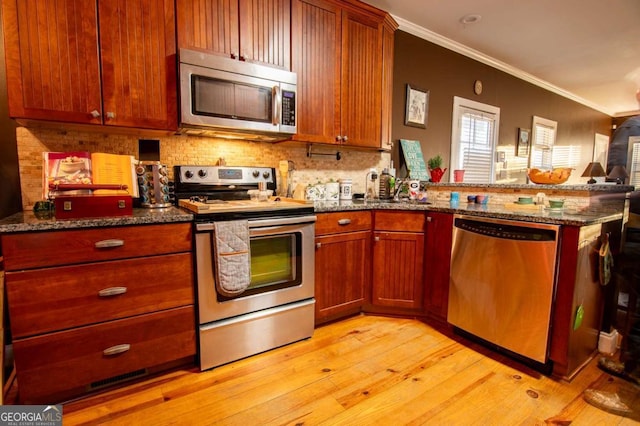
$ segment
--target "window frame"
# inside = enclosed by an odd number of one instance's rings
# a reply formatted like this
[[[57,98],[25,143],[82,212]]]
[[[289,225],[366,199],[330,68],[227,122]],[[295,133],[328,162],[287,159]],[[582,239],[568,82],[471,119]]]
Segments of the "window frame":
[[[529,168],[536,168],[545,170],[548,169],[553,169],[553,151],[557,137],[557,122],[552,120],[537,116],[533,116],[532,126],[531,150],[529,156]],[[542,129],[553,129],[553,137],[550,144],[539,144],[538,141],[539,131]],[[544,151],[549,150],[549,165],[545,164],[543,156],[543,162],[539,165],[533,163],[536,156],[536,151],[542,151],[540,155],[544,156],[544,152]],[[541,148],[541,146],[546,146],[549,148]]]
[[[454,96],[453,107],[451,141],[451,158],[449,172],[450,182],[454,182],[454,170],[461,168],[461,159],[462,151],[460,143],[461,129],[461,120],[464,114],[464,110],[469,109],[475,110],[487,115],[491,115],[493,119],[493,134],[490,142],[491,146],[490,176],[489,183],[494,183],[496,179],[495,172],[495,165],[496,149],[498,145],[498,141],[500,124],[500,108],[495,106],[478,102],[465,98]]]

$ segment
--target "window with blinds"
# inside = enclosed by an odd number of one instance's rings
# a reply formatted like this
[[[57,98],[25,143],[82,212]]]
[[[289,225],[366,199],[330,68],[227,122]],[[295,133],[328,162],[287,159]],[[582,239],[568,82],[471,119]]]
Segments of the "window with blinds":
[[[496,107],[457,97],[454,97],[454,107],[453,114],[451,158],[450,173],[453,174],[454,169],[465,169],[464,181],[470,183],[491,183],[495,182],[494,169],[494,161],[500,109]]]
[[[636,186],[636,187],[640,185],[640,137],[630,137],[629,140],[629,155],[628,164],[629,184]]]
[[[530,159],[530,167],[541,169],[553,169],[553,150],[556,138],[557,122],[539,117],[534,115],[532,129],[532,143]]]

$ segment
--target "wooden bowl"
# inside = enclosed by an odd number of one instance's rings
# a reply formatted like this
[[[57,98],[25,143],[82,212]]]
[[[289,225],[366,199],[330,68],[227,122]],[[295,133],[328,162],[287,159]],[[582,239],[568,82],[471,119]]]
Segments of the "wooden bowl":
[[[567,181],[569,178],[573,169],[571,168],[556,168],[552,170],[542,170],[534,168],[528,170],[528,176],[530,180],[534,183],[539,184],[547,184],[552,185],[557,184],[561,184]]]

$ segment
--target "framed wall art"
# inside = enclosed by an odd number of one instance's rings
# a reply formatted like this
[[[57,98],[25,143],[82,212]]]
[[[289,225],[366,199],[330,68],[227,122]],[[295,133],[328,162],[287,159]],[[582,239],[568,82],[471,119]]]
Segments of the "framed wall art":
[[[521,157],[528,157],[529,153],[530,141],[531,130],[527,129],[519,128],[518,131],[518,138],[516,148],[516,156]]]
[[[428,103],[429,91],[424,90],[407,84],[406,98],[405,125],[422,128],[426,128],[428,109]]]

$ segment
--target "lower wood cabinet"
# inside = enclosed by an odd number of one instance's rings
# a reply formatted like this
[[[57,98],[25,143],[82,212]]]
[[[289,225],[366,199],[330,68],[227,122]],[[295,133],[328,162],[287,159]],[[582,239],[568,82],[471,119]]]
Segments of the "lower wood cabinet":
[[[424,266],[425,212],[408,212],[376,211],[374,216],[372,282],[372,293],[371,306],[366,309],[373,312],[396,314],[422,314],[424,306],[424,286],[423,273]]]
[[[453,213],[427,212],[426,217],[425,250],[425,306],[428,314],[440,320],[446,321],[447,315],[449,287],[450,262],[452,243],[453,221]]]
[[[319,214],[316,225],[315,282],[316,314],[315,319],[317,325],[322,323],[359,312],[367,299],[370,279],[371,239],[371,212],[350,212],[328,213]]]
[[[15,340],[13,344],[20,399],[22,403],[29,404],[63,400],[67,397],[99,389],[122,380],[146,375],[149,368],[194,355],[195,329],[193,305],[178,308],[41,335],[35,337]]]
[[[21,404],[52,404],[101,389],[169,367],[193,362],[196,354],[196,333],[193,261],[191,250],[192,223],[167,224],[47,231],[0,235],[5,263],[6,290],[13,341],[19,400]]]

